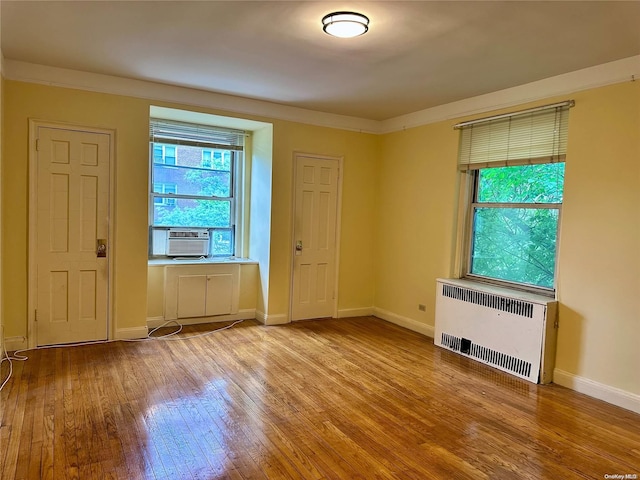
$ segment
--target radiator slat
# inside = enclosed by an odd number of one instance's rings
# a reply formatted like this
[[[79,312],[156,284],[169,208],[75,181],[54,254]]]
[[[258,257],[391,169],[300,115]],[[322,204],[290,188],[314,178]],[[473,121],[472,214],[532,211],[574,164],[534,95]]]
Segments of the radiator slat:
[[[530,318],[533,318],[533,304],[529,302],[488,293],[475,291],[465,288],[444,284],[442,286],[442,295],[451,298],[514,314]]]
[[[532,367],[531,363],[526,361],[480,345],[472,343],[469,352],[468,356],[479,359],[489,364],[500,367],[507,370],[522,376],[529,376]],[[442,333],[441,344],[448,347],[455,352],[460,352],[460,347],[463,339],[446,333]]]

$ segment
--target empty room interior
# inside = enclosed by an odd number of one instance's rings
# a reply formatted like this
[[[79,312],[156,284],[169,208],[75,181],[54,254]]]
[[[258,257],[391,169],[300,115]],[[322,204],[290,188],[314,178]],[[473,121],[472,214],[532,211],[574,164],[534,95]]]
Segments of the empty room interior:
[[[639,478],[640,469],[640,2],[636,1],[375,1],[0,1],[0,479],[392,479]]]

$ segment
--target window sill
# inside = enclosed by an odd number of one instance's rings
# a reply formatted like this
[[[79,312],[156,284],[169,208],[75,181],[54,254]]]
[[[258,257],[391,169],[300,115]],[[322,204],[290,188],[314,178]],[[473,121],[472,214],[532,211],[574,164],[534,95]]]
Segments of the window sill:
[[[201,265],[224,264],[258,264],[257,261],[247,258],[225,257],[189,258],[177,258],[177,259],[166,257],[152,258],[148,260],[148,266],[165,266],[188,265]]]
[[[462,287],[474,288],[483,292],[512,297],[528,301],[541,302],[558,301],[554,292],[542,292],[529,290],[516,286],[501,284],[495,282],[487,281],[481,278],[468,276],[457,279],[440,279]]]

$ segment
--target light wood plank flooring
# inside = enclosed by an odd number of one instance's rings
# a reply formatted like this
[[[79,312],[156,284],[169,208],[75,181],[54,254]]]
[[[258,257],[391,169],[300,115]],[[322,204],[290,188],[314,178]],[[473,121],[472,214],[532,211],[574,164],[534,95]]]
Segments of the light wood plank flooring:
[[[309,321],[268,328],[251,320],[205,337],[176,341],[122,342],[32,351],[27,362],[14,362],[15,375],[2,393],[0,440],[1,479],[266,479],[604,479],[606,474],[640,474],[640,416],[557,386],[536,386],[433,346],[433,340],[372,317],[351,319]],[[182,336],[220,327],[222,323],[186,328]]]

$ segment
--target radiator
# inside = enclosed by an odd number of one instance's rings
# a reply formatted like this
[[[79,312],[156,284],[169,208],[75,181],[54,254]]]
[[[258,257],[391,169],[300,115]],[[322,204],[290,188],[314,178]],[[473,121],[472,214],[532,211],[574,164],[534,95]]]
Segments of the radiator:
[[[435,330],[434,344],[534,383],[551,383],[555,358],[557,324],[557,302],[550,298],[459,279],[437,279]]]

